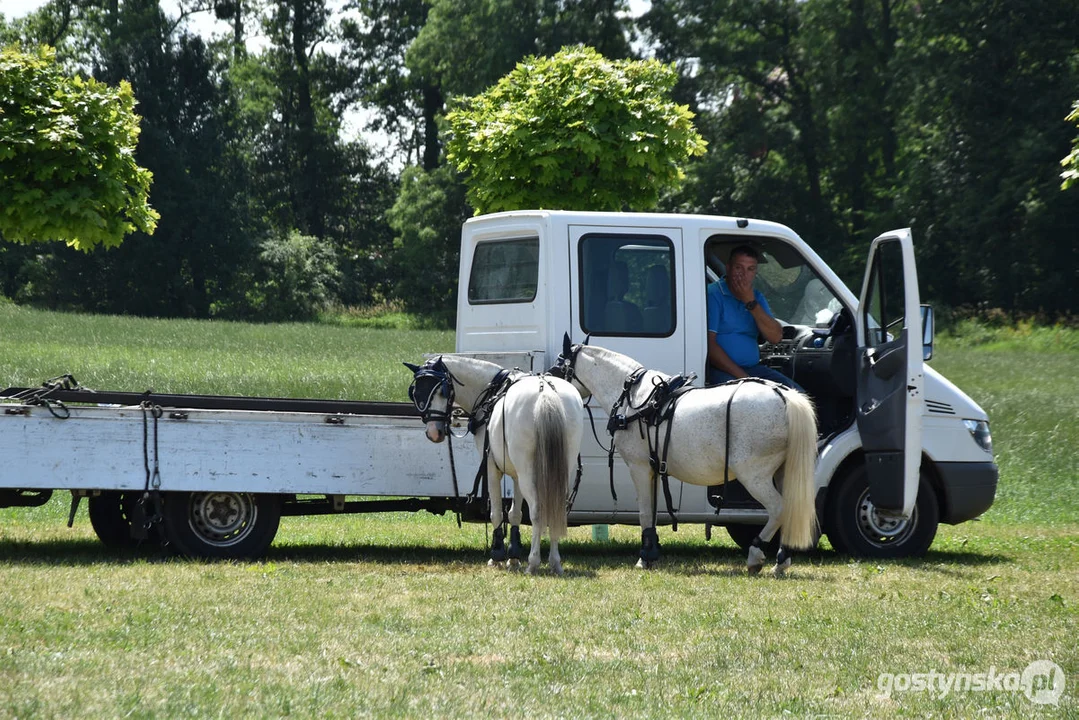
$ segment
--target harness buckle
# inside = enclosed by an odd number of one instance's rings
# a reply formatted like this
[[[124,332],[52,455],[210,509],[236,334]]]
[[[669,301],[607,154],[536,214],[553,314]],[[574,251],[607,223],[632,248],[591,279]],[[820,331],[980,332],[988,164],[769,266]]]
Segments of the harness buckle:
[[[614,415],[609,418],[607,425],[607,429],[608,433],[613,435],[617,430],[625,430],[628,425],[625,415]]]

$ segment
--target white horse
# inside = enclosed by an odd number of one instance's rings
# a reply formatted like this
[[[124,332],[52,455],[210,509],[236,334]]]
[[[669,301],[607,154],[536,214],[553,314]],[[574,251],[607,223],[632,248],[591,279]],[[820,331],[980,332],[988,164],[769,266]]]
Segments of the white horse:
[[[816,457],[816,416],[810,399],[793,389],[752,382],[693,389],[677,400],[668,436],[666,424],[651,432],[653,447],[669,437],[666,453],[668,475],[693,485],[708,486],[723,483],[726,464],[729,479],[737,479],[768,511],[768,521],[748,551],[747,568],[752,573],[759,572],[766,558],[762,548],[781,527],[782,543],[773,573],[780,576],[791,566],[786,548],[808,548],[817,540],[814,498],[814,472]],[[568,336],[556,370],[596,397],[607,410],[621,403],[628,377],[645,369],[629,357],[601,347],[569,344]],[[656,475],[648,440],[634,421],[623,429],[615,429],[612,442],[628,467],[636,489],[642,533],[642,551],[638,567],[648,567],[659,558],[659,545],[655,527]],[[622,413],[633,415],[633,409],[644,406],[655,385],[673,377],[654,371],[646,371],[628,392],[628,406],[622,404]],[[783,466],[782,495],[776,488],[772,477]],[[730,426],[729,457],[725,457],[727,430]]]
[[[579,391],[566,381],[549,375],[536,376],[519,371],[510,372],[493,363],[458,355],[443,355],[420,366],[405,363],[415,374],[410,394],[426,425],[426,435],[431,442],[441,443],[449,431],[448,420],[454,401],[471,416],[470,428],[482,453],[486,443],[488,450],[484,459],[491,502],[491,522],[495,528],[491,564],[507,559],[502,524],[501,479],[505,473],[514,479],[514,496],[510,512],[511,538],[508,561],[512,563],[521,557],[520,530],[523,498],[528,504],[533,529],[527,572],[532,575],[541,563],[541,536],[546,526],[550,541],[549,564],[554,574],[563,574],[557,541],[566,534],[568,489],[579,453],[583,426],[583,404]]]

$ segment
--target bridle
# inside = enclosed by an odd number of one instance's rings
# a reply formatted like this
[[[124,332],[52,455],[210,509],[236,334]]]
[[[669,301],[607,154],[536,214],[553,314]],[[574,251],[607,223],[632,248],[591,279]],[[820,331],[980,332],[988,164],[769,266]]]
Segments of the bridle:
[[[414,379],[408,390],[408,394],[424,423],[437,422],[448,425],[452,414],[455,397],[454,385],[461,384],[446,366],[440,355],[414,371]],[[435,399],[439,394],[447,400],[446,410],[440,410],[433,407]]]
[[[546,373],[553,376],[558,377],[568,382],[573,383],[576,379],[576,366],[577,358],[584,344],[571,344],[568,334],[564,337],[562,353],[558,357],[554,366],[552,366]]]

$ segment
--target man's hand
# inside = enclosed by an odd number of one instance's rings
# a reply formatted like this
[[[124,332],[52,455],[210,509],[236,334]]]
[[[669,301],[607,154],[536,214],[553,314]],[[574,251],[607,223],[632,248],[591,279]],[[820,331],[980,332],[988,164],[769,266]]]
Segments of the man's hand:
[[[744,303],[754,300],[753,283],[752,277],[746,274],[734,272],[728,275],[727,282],[728,287],[734,297]]]

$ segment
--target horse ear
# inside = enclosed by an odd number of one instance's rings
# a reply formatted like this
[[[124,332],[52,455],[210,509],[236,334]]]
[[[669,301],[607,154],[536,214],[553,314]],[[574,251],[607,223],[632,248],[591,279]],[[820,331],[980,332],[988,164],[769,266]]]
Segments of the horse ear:
[[[587,334],[582,344],[585,345],[589,345],[590,343],[590,334]]]
[[[413,375],[420,370],[420,367],[416,365],[407,362],[403,362],[403,365],[413,372]]]
[[[572,350],[572,343],[570,337],[568,333],[564,333],[562,353],[563,357],[570,357]]]

